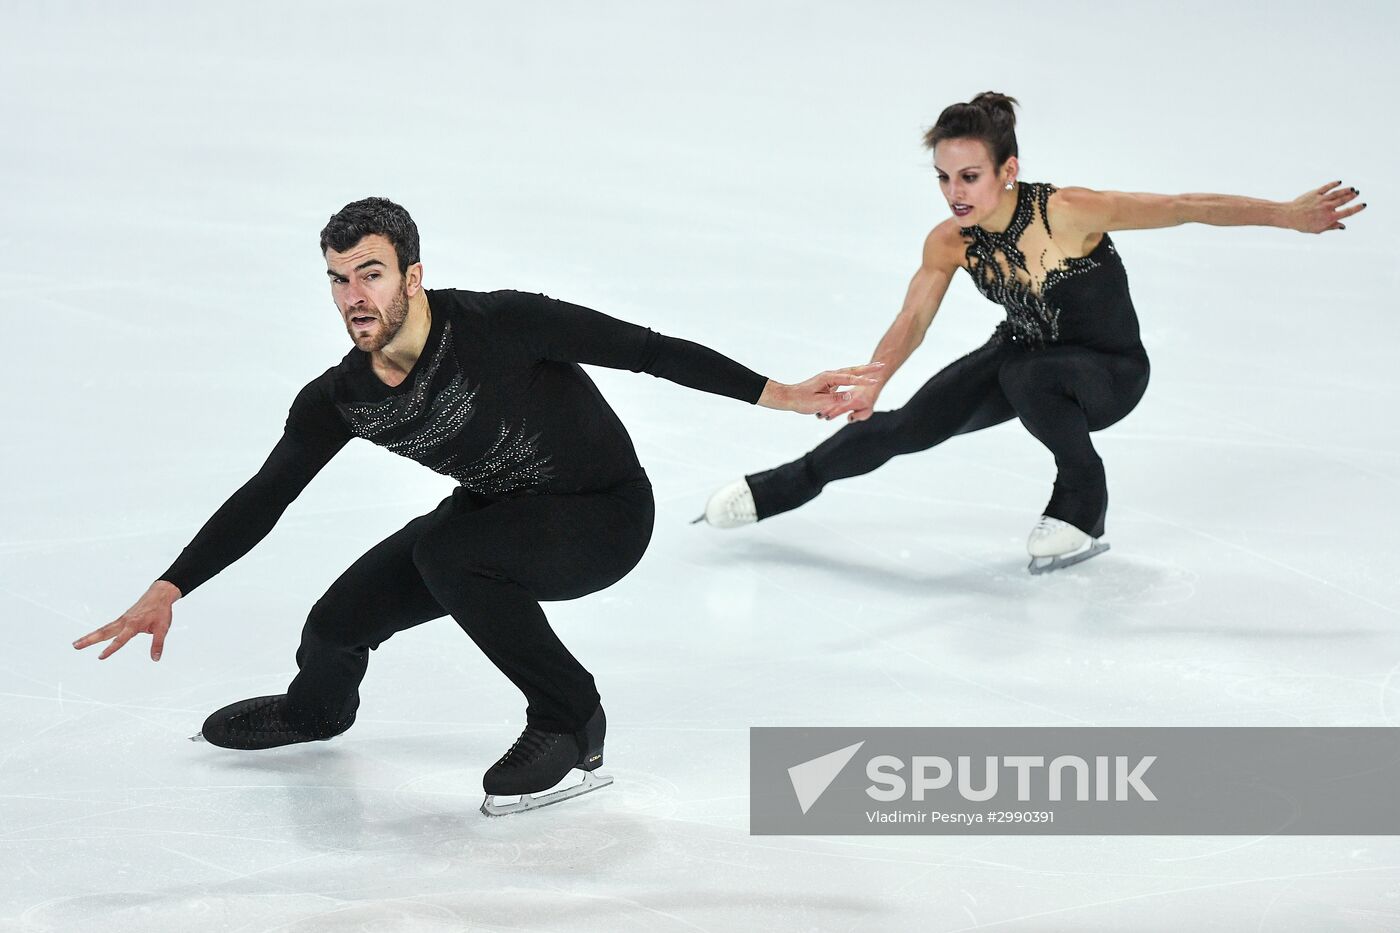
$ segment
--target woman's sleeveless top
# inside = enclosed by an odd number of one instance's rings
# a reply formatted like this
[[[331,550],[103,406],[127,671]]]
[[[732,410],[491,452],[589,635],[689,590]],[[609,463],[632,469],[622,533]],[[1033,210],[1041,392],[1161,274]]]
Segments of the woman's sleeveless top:
[[[1136,314],[1130,296],[1126,271],[1115,247],[1106,233],[1092,252],[1082,258],[1068,255],[1051,230],[1047,210],[1049,198],[1057,189],[1051,184],[1019,183],[1014,214],[1005,232],[994,232],[975,226],[960,229],[966,246],[967,267],[979,292],[1004,307],[1007,317],[992,336],[995,341],[1031,349],[1071,344],[1110,353],[1144,355]]]

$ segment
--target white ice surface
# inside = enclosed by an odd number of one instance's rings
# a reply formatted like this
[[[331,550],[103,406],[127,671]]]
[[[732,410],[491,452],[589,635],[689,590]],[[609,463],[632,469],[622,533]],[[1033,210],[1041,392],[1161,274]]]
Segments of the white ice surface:
[[[0,491],[0,931],[71,931],[1400,930],[1400,841],[1390,837],[750,837],[747,810],[747,729],[762,725],[1400,725],[1400,410],[1395,9],[1393,3],[680,4],[4,4],[0,29],[0,298],[7,349]],[[121,612],[267,453],[295,390],[345,352],[314,244],[323,220],[347,200],[384,193],[411,208],[423,233],[428,285],[542,290],[717,347],[782,380],[865,359],[897,308],[925,231],[947,214],[918,138],[944,105],[990,87],[1020,96],[1024,178],[1129,190],[1235,192],[1280,199],[1340,177],[1373,205],[1340,235],[1196,227],[1119,235],[1155,369],[1140,409],[1098,439],[1112,482],[1111,553],[1061,576],[1029,578],[1022,543],[1049,491],[1051,458],[1013,423],[838,485],[802,511],[735,534],[688,526],[710,490],[739,474],[792,459],[835,429],[626,373],[596,372],[654,479],[660,514],[650,554],[628,579],[600,595],[548,608],[561,634],[597,676],[609,712],[608,790],[539,813],[488,822],[477,814],[480,774],[520,729],[522,701],[449,620],[399,635],[374,656],[358,726],[337,742],[252,755],[185,742],[211,708],[285,685],[305,610],[352,558],[447,493],[449,482],[363,443],[347,448],[249,557],[180,603],[164,659],[153,665],[137,643],[104,662],[68,643]],[[896,405],[943,364],[980,343],[1000,315],[962,280],[953,289],[926,343],[881,400]]]

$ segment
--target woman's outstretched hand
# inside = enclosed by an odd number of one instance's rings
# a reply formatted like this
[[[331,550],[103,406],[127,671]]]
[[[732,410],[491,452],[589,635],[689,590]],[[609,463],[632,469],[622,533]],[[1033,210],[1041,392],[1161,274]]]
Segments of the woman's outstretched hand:
[[[168,581],[155,581],[136,603],[117,619],[89,633],[73,643],[74,648],[81,649],[111,639],[110,643],[99,656],[99,660],[105,659],[117,651],[136,635],[143,633],[152,635],[151,660],[158,661],[162,655],[164,641],[173,617],[172,604],[182,596],[180,590]]]
[[[1360,194],[1355,187],[1341,187],[1342,183],[1338,181],[1329,183],[1301,195],[1288,205],[1285,227],[1307,233],[1319,233],[1331,230],[1342,230],[1347,229],[1342,221],[1364,209],[1366,204],[1362,203],[1349,207],[1344,207]]]
[[[820,373],[801,383],[790,385],[769,381],[758,401],[759,406],[808,414],[821,414],[836,405],[848,403],[858,390],[870,386],[878,386],[880,379],[878,374],[885,364],[877,362]]]
[[[845,394],[845,399],[831,405],[818,413],[818,417],[827,420],[833,420],[845,414],[848,423],[866,420],[870,417],[883,386],[883,380],[875,383],[857,386]]]

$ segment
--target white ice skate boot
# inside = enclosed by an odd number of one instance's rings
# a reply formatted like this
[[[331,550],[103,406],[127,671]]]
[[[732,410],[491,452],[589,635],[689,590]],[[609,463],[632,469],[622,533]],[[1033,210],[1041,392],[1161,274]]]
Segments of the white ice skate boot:
[[[713,494],[707,504],[703,515],[692,521],[692,525],[704,520],[711,526],[722,529],[730,529],[757,522],[756,509],[751,491],[746,480],[742,478],[723,487]]]
[[[1042,515],[1028,537],[1027,549],[1031,559],[1028,569],[1031,574],[1039,574],[1060,569],[1093,557],[1109,549],[1109,544],[1093,538],[1078,528],[1061,520]]]

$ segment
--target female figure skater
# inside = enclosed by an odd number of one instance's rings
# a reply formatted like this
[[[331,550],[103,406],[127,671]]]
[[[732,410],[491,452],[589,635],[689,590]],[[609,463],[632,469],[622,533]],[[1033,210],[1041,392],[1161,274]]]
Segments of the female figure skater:
[[[876,348],[871,361],[882,363],[873,384],[855,387],[848,401],[835,401],[817,415],[828,420],[846,413],[848,425],[799,460],[734,481],[711,496],[704,517],[714,527],[731,528],[768,518],[810,502],[828,482],[871,472],[894,456],[928,449],[950,438],[1017,418],[1054,455],[1058,473],[1050,500],[1029,536],[1030,571],[1038,574],[1087,559],[1109,548],[1102,539],[1108,498],[1103,464],[1089,435],[1117,422],[1135,407],[1147,387],[1149,368],[1123,265],[1108,231],[1167,227],[1192,222],[1223,226],[1268,225],[1314,233],[1345,229],[1342,221],[1367,205],[1347,206],[1359,193],[1334,181],[1284,203],[1217,194],[1157,195],[1099,191],[1020,181],[1013,97],[987,92],[946,108],[923,140],[933,154],[940,187],[954,216],[935,227],[925,240],[921,265],[910,283],[903,307]],[[884,385],[919,346],[957,270],[965,270],[983,295],[1006,308],[1006,317],[985,345],[937,373],[902,408],[876,413],[873,408]]]

